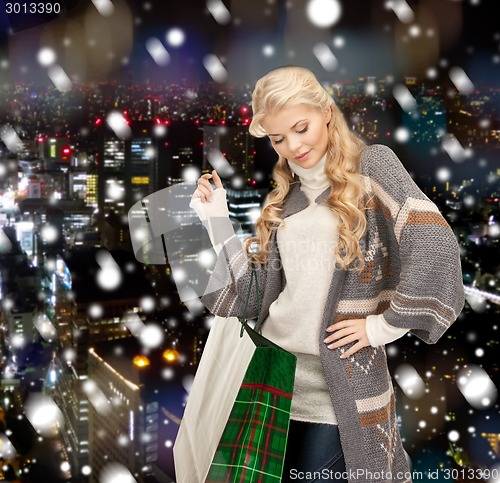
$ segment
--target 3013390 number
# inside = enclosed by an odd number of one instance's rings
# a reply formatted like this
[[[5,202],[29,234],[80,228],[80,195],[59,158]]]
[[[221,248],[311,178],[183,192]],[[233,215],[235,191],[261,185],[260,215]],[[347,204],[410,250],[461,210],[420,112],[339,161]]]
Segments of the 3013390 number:
[[[61,4],[56,2],[57,3],[46,2],[10,2],[5,4],[7,14],[59,14],[61,11]]]

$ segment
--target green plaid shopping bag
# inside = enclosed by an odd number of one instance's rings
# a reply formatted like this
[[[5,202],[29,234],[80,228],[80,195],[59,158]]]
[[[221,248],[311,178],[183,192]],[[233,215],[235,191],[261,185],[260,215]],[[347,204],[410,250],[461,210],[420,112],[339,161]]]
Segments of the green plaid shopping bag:
[[[246,372],[210,467],[206,482],[258,482],[262,483],[281,482],[286,448],[296,364],[296,356],[279,347],[248,326],[245,317],[239,319],[242,324],[241,335],[244,329],[255,344],[256,348]],[[245,305],[245,315],[253,279],[255,277],[258,294],[257,276],[252,268],[252,277]]]

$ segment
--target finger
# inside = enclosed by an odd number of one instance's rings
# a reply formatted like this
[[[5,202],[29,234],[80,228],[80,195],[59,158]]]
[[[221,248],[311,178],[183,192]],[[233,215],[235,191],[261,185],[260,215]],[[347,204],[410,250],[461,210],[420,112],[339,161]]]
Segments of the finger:
[[[352,335],[345,337],[336,342],[329,345],[328,346],[329,349],[334,349],[345,345],[355,341],[358,341],[358,337],[355,335]]]
[[[221,180],[215,169],[212,171],[213,179],[216,189],[222,189],[223,187]]]
[[[198,186],[199,191],[201,192],[204,199],[206,200],[210,199],[211,201],[213,194],[213,190],[212,185],[208,184],[208,185],[200,183]]]
[[[204,202],[208,201],[211,197],[211,190],[210,190],[203,186],[199,185],[195,192],[194,191],[194,196],[200,198],[202,202]]]
[[[200,199],[201,202],[204,202],[204,197],[202,193],[197,189],[193,194],[192,199],[192,200],[196,199]]]
[[[343,359],[351,356],[362,348],[365,347],[361,342],[359,342],[355,344],[350,348],[340,355],[340,359],[341,357]]]
[[[198,185],[197,189],[202,192],[205,193],[210,194],[213,190],[212,191],[212,186],[209,184],[201,183],[201,181]]]
[[[326,331],[331,332],[335,331],[339,329],[351,326],[359,319],[351,319],[342,321],[333,324],[326,328]]]
[[[337,330],[335,333],[330,335],[324,339],[324,342],[327,343],[332,342],[353,333],[352,328],[348,327],[340,330]]]
[[[204,178],[200,178],[198,181],[198,186],[204,186],[208,189],[212,190],[212,184],[207,180],[209,179]]]
[[[201,196],[205,202],[211,199],[212,197],[211,191],[206,189],[199,190],[201,191]]]

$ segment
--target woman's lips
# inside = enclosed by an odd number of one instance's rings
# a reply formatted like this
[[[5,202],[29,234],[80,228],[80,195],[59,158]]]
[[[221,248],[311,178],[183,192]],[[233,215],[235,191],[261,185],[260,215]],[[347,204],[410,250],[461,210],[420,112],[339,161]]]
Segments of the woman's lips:
[[[295,159],[298,160],[302,160],[306,158],[310,151],[309,151],[305,153],[304,153],[301,155],[296,157]]]

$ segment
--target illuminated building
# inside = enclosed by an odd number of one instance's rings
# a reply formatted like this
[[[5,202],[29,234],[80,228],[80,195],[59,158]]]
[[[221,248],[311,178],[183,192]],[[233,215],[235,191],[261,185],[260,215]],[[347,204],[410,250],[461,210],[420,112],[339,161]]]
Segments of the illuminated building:
[[[86,180],[86,185],[85,200],[86,204],[90,207],[97,208],[98,204],[97,189],[97,180],[98,178],[96,174],[88,174]]]
[[[26,250],[35,265],[42,264],[46,257],[54,258],[66,247],[77,245],[91,225],[93,209],[86,206],[82,200],[60,200],[54,201],[46,198],[38,199],[32,199],[26,198],[19,203],[20,212],[27,219],[31,219],[31,233],[24,229],[23,245],[30,248]],[[47,239],[44,230],[48,227],[55,230],[54,237]],[[24,225],[29,222],[20,222]]]
[[[96,344],[89,350],[89,381],[96,385],[96,392],[104,396],[106,403],[99,404],[99,400],[91,401],[89,408],[89,435],[90,465],[93,471],[91,482],[97,483],[102,468],[109,463],[121,463],[127,467],[139,483],[147,481],[172,482],[174,473],[172,455],[172,449],[182,415],[186,394],[181,381],[188,374],[192,374],[192,370],[178,365],[179,354],[175,349],[156,350],[145,355],[140,353],[141,347],[135,338],[128,338],[113,343],[107,342]]]
[[[185,181],[182,176],[184,169],[189,166],[201,166],[203,154],[203,133],[197,124],[191,121],[170,121],[168,126],[166,135],[159,144],[160,152],[154,165],[154,171],[152,188],[152,192],[154,192],[171,185]]]
[[[15,223],[17,239],[19,243],[21,248],[28,256],[32,258],[34,249],[33,242],[34,238],[33,233],[34,224],[30,221],[20,221]]]
[[[125,141],[113,139],[109,139],[104,142],[103,168],[107,170],[122,171],[124,167],[125,163]]]
[[[108,132],[99,132],[102,137],[97,158],[103,160],[97,163],[96,177],[97,185],[92,191],[97,193],[97,205],[101,221],[108,213],[126,214],[129,208],[136,202],[153,191],[158,174],[160,159],[165,163],[165,146],[163,140],[164,136],[156,135],[158,123],[150,121],[132,121],[130,125],[132,136],[128,139],[118,140]]]
[[[496,433],[481,433],[481,436],[487,439],[487,440],[496,456],[500,458],[500,434]]]
[[[412,76],[406,76],[404,77],[405,81],[405,84],[408,86],[412,86],[417,84],[417,80],[416,77]]]
[[[125,167],[125,152],[126,148],[125,141],[113,139],[104,139],[102,161],[98,164],[97,179],[98,183],[97,188],[98,209],[102,216],[111,211],[121,213],[125,213],[125,189],[123,180]]]
[[[7,326],[10,349],[13,354],[17,354],[28,344],[38,339],[38,333],[34,327],[33,320],[38,310],[39,303],[38,298],[38,292],[40,284],[40,270],[36,267],[30,266],[27,256],[22,251],[21,245],[17,239],[14,227],[4,227],[2,235],[3,239],[3,248],[0,253],[0,300],[2,301],[1,322]]]
[[[27,155],[21,154],[18,161],[18,165],[22,170],[25,173],[29,175],[35,171],[40,169],[42,164],[42,160],[31,154]]]
[[[30,255],[34,251],[38,260],[43,260],[42,254],[50,248],[52,255],[59,253],[63,245],[68,246],[78,245],[78,241],[82,235],[91,225],[93,211],[91,207],[86,206],[83,200],[57,200],[55,203],[51,200],[46,198],[40,199],[30,199],[28,198],[21,201],[19,205],[21,213],[27,218],[34,222],[20,222],[19,226],[28,227],[27,223],[30,223],[31,227],[29,233],[27,228],[24,229],[23,234],[24,246],[31,244],[31,248],[24,250]],[[40,229],[47,224],[56,227],[58,231],[58,235],[56,240],[48,246],[40,235]]]
[[[52,164],[71,164],[71,160],[73,156],[73,148],[70,138],[60,136],[52,137],[44,136],[46,137],[40,136],[38,139],[38,154],[43,160],[45,165],[48,166]]]
[[[41,193],[41,182],[39,178],[35,176],[31,176],[28,181],[28,193],[27,197],[30,198],[40,198],[42,197]]]
[[[132,205],[150,194],[168,186],[183,181],[182,176],[183,169],[194,164],[201,164],[202,153],[202,132],[193,121],[177,121],[173,122],[163,118],[149,121],[131,121],[129,125],[132,133],[130,139],[118,140],[100,125],[95,135],[100,138],[96,155],[98,161],[95,173],[89,176],[87,186],[87,204],[98,207],[99,223],[100,230],[106,215],[112,213],[125,216]],[[89,178],[95,176],[94,180]]]
[[[220,151],[235,170],[243,175],[245,179],[253,177],[254,164],[253,162],[254,144],[254,138],[249,134],[247,126],[221,126],[205,125],[203,128],[203,162],[202,171],[207,170],[211,172],[213,168],[208,162],[211,150],[215,150]]]
[[[149,136],[144,138],[135,138],[130,141],[130,158],[126,164],[125,169],[125,180],[126,206],[128,208],[151,192],[151,187],[150,187],[156,153],[155,145]]]
[[[415,112],[404,112],[403,117],[403,125],[411,132],[412,140],[418,143],[422,143],[439,142],[440,138],[440,133],[445,132],[448,118],[445,106],[440,96],[431,96],[424,95],[416,97],[418,105],[417,109],[418,115],[415,115]]]
[[[88,179],[90,175],[86,172],[80,171],[69,172],[69,197],[73,199],[83,200],[85,201],[87,197],[87,188],[89,183]]]
[[[98,287],[97,278],[100,268],[96,260],[97,249],[75,249],[65,253],[64,258],[58,258],[57,269],[53,277],[53,286],[55,301],[55,325],[64,360],[62,362],[63,370],[55,390],[54,398],[63,413],[66,431],[62,432],[63,441],[72,459],[71,463],[75,471],[88,463],[89,455],[88,420],[89,404],[83,385],[87,379],[88,371],[88,350],[90,345],[102,341],[123,339],[131,334],[122,322],[123,315],[128,312],[140,313],[140,299],[146,296],[152,296],[153,292],[143,273],[142,268],[129,252],[121,251],[109,251],[118,266],[122,277],[121,283],[113,291]],[[63,356],[71,350],[72,357]]]
[[[239,191],[230,189],[226,189],[228,202],[229,215],[232,219],[237,220],[243,232],[243,239],[250,234],[255,235],[255,221],[260,214],[262,205],[265,197],[268,193],[268,189],[248,189]]]
[[[102,246],[110,250],[123,249],[127,250],[131,248],[130,233],[128,223],[124,217],[115,213],[111,213],[105,217],[101,224],[100,232],[102,241]]]

